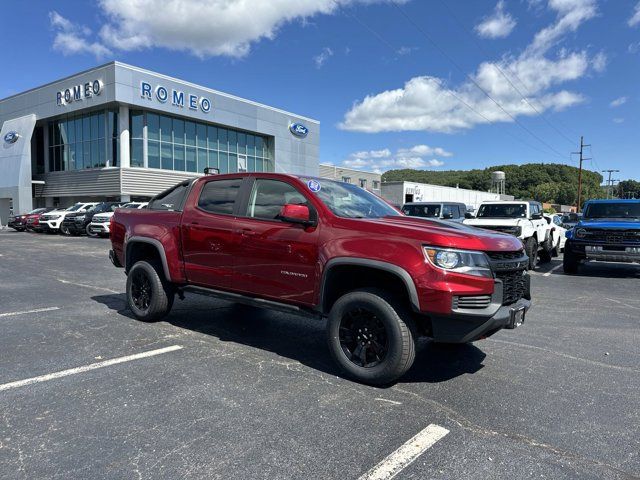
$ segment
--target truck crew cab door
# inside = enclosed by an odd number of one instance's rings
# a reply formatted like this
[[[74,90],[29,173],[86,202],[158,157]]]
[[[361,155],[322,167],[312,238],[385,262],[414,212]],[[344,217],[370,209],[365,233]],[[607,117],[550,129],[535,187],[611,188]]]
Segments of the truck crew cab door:
[[[200,190],[193,193],[191,197],[195,197],[184,210],[182,221],[182,245],[185,273],[189,283],[195,284],[211,288],[227,289],[231,288],[231,279],[233,274],[234,258],[234,237],[235,215],[237,207],[236,202],[243,182],[243,178],[221,179],[217,181],[215,177],[200,186]]]
[[[284,181],[266,178],[256,178],[252,186],[243,212],[239,212],[236,224],[236,230],[238,245],[234,268],[233,289],[254,296],[290,301],[308,305],[312,304],[316,282],[316,268],[318,260],[318,227],[287,223],[279,218],[279,214],[284,204],[300,204],[307,205],[314,215],[315,209],[307,197],[293,185]]]

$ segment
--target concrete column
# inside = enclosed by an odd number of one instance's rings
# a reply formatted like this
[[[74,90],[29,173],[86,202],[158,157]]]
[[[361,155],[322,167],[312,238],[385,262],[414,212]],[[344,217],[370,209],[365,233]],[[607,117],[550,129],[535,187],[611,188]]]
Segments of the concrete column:
[[[145,123],[143,127],[143,166],[148,169],[148,129],[145,121]]]
[[[120,201],[123,202],[130,202],[131,200],[131,196],[129,195],[121,195],[120,197]]]
[[[43,134],[44,156],[44,172],[49,174],[49,155],[50,151],[49,146],[50,142],[49,137],[49,126],[47,122],[43,128]]]
[[[119,167],[126,168],[130,167],[130,136],[129,113],[129,109],[128,105],[120,105],[118,118],[119,128],[119,136],[120,142],[119,146],[120,156],[120,162]]]

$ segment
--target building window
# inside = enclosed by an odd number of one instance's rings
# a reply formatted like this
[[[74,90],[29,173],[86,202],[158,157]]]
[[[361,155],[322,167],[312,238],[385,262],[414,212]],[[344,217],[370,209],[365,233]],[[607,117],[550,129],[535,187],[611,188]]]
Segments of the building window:
[[[206,167],[218,168],[221,173],[244,171],[274,172],[273,160],[269,147],[269,138],[257,135],[190,121],[179,118],[142,111],[131,111],[131,166],[144,166],[143,149],[144,140],[143,129],[147,127],[147,167],[192,172],[203,172]]]
[[[118,164],[118,135],[117,112],[111,110],[94,112],[78,115],[67,115],[56,120],[49,122],[48,127],[49,139],[48,143],[49,153],[49,171],[56,171],[79,170],[93,168],[101,168],[107,166],[114,166]]]
[[[366,189],[367,185],[367,180],[360,177],[359,182],[360,187]]]
[[[380,182],[376,180],[373,180],[373,189],[377,189],[376,190],[380,188]]]
[[[342,182],[349,183],[351,183],[351,177],[345,176],[342,177]]]

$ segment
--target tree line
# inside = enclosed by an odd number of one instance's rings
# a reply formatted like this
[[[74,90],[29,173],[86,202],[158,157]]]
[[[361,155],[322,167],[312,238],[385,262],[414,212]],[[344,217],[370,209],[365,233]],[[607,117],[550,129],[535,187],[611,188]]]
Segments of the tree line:
[[[442,171],[403,169],[386,171],[382,176],[382,182],[397,181],[407,181],[447,186],[484,191],[489,191],[491,187],[491,171],[503,171],[506,175],[506,193],[514,196],[518,199],[532,199],[542,202],[567,205],[573,205],[577,204],[578,184],[578,168],[571,166],[559,164],[525,164],[523,165],[502,165],[483,169],[463,170],[448,170]],[[600,173],[582,169],[582,199],[606,198],[606,189],[602,187],[603,177]]]

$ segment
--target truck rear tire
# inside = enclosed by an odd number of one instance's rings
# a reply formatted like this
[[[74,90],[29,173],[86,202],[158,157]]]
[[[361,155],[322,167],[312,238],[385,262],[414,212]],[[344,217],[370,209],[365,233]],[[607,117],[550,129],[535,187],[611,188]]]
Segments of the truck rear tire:
[[[529,258],[529,262],[528,269],[532,270],[536,267],[538,252],[538,243],[535,237],[529,237],[525,242],[525,249],[526,253]]]
[[[362,289],[345,294],[336,301],[330,312],[327,324],[328,345],[333,358],[346,375],[360,382],[373,385],[387,385],[399,379],[413,364],[415,357],[416,330],[411,311],[403,306],[399,300],[386,292],[375,289]]]
[[[137,261],[127,275],[126,289],[127,301],[130,309],[137,319],[146,322],[154,322],[162,320],[170,311],[172,307],[174,298],[174,293],[170,284],[164,280],[164,276],[160,266],[157,262]]]

